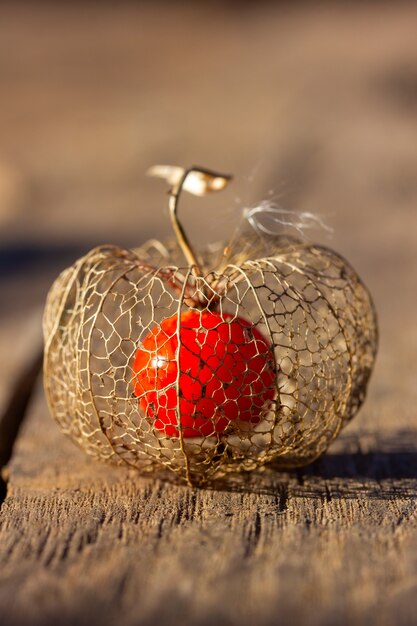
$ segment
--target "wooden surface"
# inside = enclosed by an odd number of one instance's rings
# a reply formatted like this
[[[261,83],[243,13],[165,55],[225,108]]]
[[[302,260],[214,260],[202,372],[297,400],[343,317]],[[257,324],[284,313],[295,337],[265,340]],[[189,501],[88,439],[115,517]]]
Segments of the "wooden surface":
[[[142,478],[132,470],[96,464],[64,438],[49,415],[39,385],[7,466],[3,471],[7,491],[0,512],[0,625],[19,626],[106,624],[131,625],[252,625],[415,624],[417,617],[417,421],[416,233],[417,171],[415,4],[395,6],[359,5],[299,11],[267,4],[258,9],[225,7],[219,15],[206,9],[126,4],[116,11],[109,6],[17,8],[7,4],[0,6],[0,32],[2,96],[0,186],[3,254],[1,327],[0,404],[5,407],[18,374],[34,354],[39,315],[32,310],[42,300],[50,278],[82,247],[105,241],[140,243],[149,234],[161,236],[169,230],[162,222],[163,190],[138,175],[154,162],[200,163],[237,173],[234,191],[223,202],[235,208],[221,213],[219,200],[209,202],[212,218],[206,231],[185,202],[183,215],[196,237],[215,237],[235,222],[243,202],[259,201],[272,187],[286,206],[321,212],[336,230],[331,245],[346,255],[371,287],[379,315],[382,342],[366,406],[324,457],[312,466],[288,474],[269,469],[215,489],[199,490]]]
[[[91,462],[63,436],[51,422],[39,395],[16,449],[9,471],[8,496],[1,511],[0,602],[4,624],[116,624],[274,624],[278,623],[323,624],[344,623],[411,624],[416,617],[416,558],[417,541],[415,507],[417,464],[415,431],[397,430],[379,435],[373,431],[349,432],[330,454],[311,468],[286,475],[270,470],[250,477],[247,484],[220,490],[198,490],[140,478],[133,470],[113,469]]]

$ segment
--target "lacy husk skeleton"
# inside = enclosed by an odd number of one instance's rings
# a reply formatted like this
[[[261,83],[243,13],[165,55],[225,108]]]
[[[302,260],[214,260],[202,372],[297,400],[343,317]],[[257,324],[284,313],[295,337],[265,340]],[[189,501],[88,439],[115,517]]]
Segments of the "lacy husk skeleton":
[[[253,470],[271,461],[285,468],[307,464],[322,454],[362,405],[375,358],[377,341],[376,317],[370,294],[348,262],[330,249],[286,236],[260,236],[253,232],[239,238],[238,249],[222,245],[196,256],[181,229],[179,243],[151,241],[133,252],[109,245],[94,249],[61,274],[49,292],[44,319],[45,350],[44,371],[45,388],[51,412],[65,432],[94,458],[130,464],[144,473],[162,474],[171,469],[179,479],[201,485],[236,471]],[[186,310],[199,315],[207,311],[217,311],[230,323],[243,324],[246,335],[250,326],[263,336],[270,347],[264,366],[274,372],[273,386],[252,421],[228,418],[224,429],[185,435],[181,413],[181,376],[190,375],[181,359],[181,317]],[[134,357],[151,331],[172,316],[178,320],[176,342],[176,432],[173,436],[155,425],[155,419],[135,391]],[[198,168],[177,172],[171,195],[171,217],[175,223],[178,195],[191,172],[201,184],[201,194],[217,179],[212,190],[220,189],[226,178]],[[181,261],[180,251],[188,248],[187,264]],[[246,401],[255,405],[253,396]]]

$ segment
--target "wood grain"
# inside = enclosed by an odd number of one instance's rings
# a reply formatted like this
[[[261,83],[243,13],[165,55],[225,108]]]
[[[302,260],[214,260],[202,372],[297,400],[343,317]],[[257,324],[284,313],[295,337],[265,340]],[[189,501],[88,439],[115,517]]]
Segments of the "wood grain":
[[[411,624],[417,608],[415,575],[417,539],[416,495],[417,485],[416,431],[346,433],[329,455],[307,469],[284,475],[271,469],[215,489],[199,490],[139,477],[134,471],[94,463],[65,439],[51,421],[40,393],[9,468],[8,496],[2,507],[0,521],[0,606],[4,624],[175,624],[254,624],[298,623],[307,624],[348,623]]]
[[[215,202],[202,214],[191,213],[186,201],[183,214],[195,239],[214,238],[232,229],[242,206],[265,197],[271,188],[285,206],[324,213],[336,231],[331,245],[346,255],[369,286],[375,298],[381,334],[380,350],[367,401],[362,411],[325,456],[310,467],[283,474],[272,468],[203,491],[142,478],[132,470],[96,464],[66,440],[52,421],[39,387],[4,474],[8,491],[0,510],[0,622],[1,626],[178,625],[272,626],[276,624],[409,626],[417,621],[417,384],[417,329],[415,321],[417,282],[417,173],[415,5],[358,3],[314,11],[267,3],[261,9],[224,7],[219,14],[202,5],[193,9],[171,5],[124,4],[117,12],[110,6],[46,5],[22,9],[4,2],[0,8],[0,72],[3,82],[0,120],[2,173],[15,172],[12,183],[2,184],[7,193],[0,240],[7,263],[19,250],[27,265],[6,267],[0,278],[6,294],[0,314],[0,394],[3,407],[22,363],[28,364],[34,345],[23,330],[33,305],[42,300],[49,278],[78,247],[107,241],[139,244],[148,234],[162,236],[169,228],[161,222],[163,190],[137,177],[153,162],[200,163],[237,174],[236,185],[224,204],[239,207],[225,212]],[[30,253],[39,249],[48,252],[40,265],[32,264]],[[201,215],[212,216],[203,229]]]

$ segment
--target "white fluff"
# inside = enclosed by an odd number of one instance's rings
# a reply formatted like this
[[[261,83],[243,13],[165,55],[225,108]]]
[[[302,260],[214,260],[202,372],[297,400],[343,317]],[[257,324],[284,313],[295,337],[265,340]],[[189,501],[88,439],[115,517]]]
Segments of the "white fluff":
[[[326,224],[319,216],[310,212],[302,212],[292,211],[279,207],[268,200],[264,200],[254,207],[244,208],[244,216],[255,231],[260,235],[277,235],[283,233],[283,229],[288,228],[296,230],[300,235],[305,236],[305,231],[311,229],[320,228],[332,235],[333,229]]]

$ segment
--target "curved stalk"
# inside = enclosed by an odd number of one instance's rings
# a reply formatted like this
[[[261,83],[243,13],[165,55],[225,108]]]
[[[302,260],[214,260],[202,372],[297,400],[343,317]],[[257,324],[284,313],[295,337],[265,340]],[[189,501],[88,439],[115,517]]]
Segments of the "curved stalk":
[[[177,215],[179,199],[182,190],[187,177],[195,168],[190,168],[184,172],[179,181],[173,185],[169,193],[169,212],[172,226],[181,249],[187,261],[190,265],[195,276],[202,276],[202,269],[196,255],[180,222]]]
[[[198,196],[221,190],[228,184],[232,177],[228,175],[217,173],[207,169],[195,166],[185,169],[176,166],[156,165],[148,170],[149,175],[163,178],[171,185],[168,204],[171,223],[179,245],[191,270],[192,275],[198,284],[203,299],[197,303],[193,297],[192,300],[201,306],[205,305],[210,298],[207,289],[203,275],[203,269],[193,248],[178,218],[178,207],[180,195],[183,190]]]

